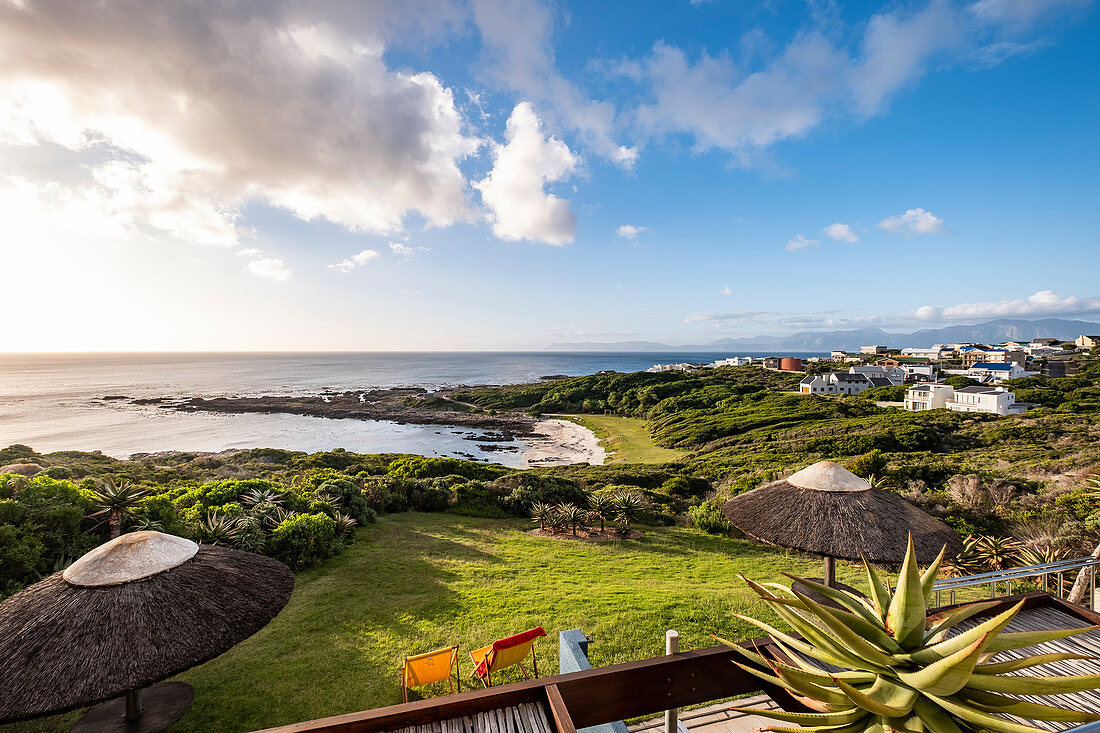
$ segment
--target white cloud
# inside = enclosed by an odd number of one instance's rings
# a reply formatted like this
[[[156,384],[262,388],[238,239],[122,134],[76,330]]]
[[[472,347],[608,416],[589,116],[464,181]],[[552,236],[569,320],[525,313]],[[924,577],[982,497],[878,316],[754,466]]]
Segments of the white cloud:
[[[292,275],[292,271],[284,265],[283,260],[279,259],[266,258],[252,261],[248,264],[245,269],[255,275],[279,281],[287,281]]]
[[[33,150],[42,180],[74,186],[61,179],[83,169],[91,172],[80,186],[83,195],[103,198],[131,235],[151,232],[202,244],[233,245],[239,241],[238,219],[243,205],[263,201],[305,220],[323,217],[351,229],[382,232],[400,229],[406,214],[417,213],[434,226],[473,219],[459,162],[477,151],[481,140],[468,134],[449,90],[432,73],[389,70],[382,55],[395,24],[428,31],[454,14],[431,3],[361,5],[348,2],[300,5],[285,1],[231,3],[197,0],[186,13],[173,13],[166,4],[111,1],[91,5],[39,3],[4,8],[0,27],[0,142]],[[83,165],[57,170],[56,146],[86,157]]]
[[[649,229],[645,227],[626,224],[617,227],[616,234],[620,237],[632,240],[636,240],[639,234],[650,231]]]
[[[892,233],[915,234],[934,234],[943,232],[943,220],[922,208],[907,209],[903,214],[885,218],[878,224],[879,228]]]
[[[848,224],[838,223],[834,223],[825,227],[823,230],[824,235],[834,240],[852,243],[857,242],[859,237]]]
[[[1026,298],[995,301],[964,303],[943,308],[936,306],[927,305],[917,309],[913,315],[919,320],[927,321],[984,319],[991,318],[1082,315],[1100,312],[1100,297],[1063,296],[1049,289],[1039,291]]]
[[[727,296],[731,296],[732,292],[729,286],[725,286],[718,291],[720,295]]]
[[[357,267],[362,266],[379,257],[379,252],[372,249],[366,249],[338,263],[327,265],[327,268],[343,273],[348,273]]]
[[[681,48],[662,41],[654,45],[648,57],[621,62],[619,71],[637,81],[648,98],[633,111],[639,132],[649,135],[690,134],[697,150],[719,149],[730,153],[742,166],[757,162],[765,148],[779,141],[803,137],[828,119],[861,118],[881,113],[895,95],[930,71],[978,59],[986,67],[1013,55],[1034,50],[1034,40],[1019,37],[1032,28],[1041,8],[1084,4],[1085,0],[1064,0],[1048,4],[1043,0],[983,0],[970,7],[942,0],[931,0],[921,7],[880,12],[847,27],[833,14],[822,14],[775,52],[773,43],[756,28],[741,37],[741,51],[715,55],[704,52],[693,59]]]
[[[476,184],[491,215],[493,232],[499,238],[512,241],[529,240],[555,245],[563,245],[572,241],[576,230],[576,218],[567,201],[545,191],[545,184],[564,179],[578,167],[579,160],[561,140],[543,135],[540,120],[529,103],[523,102],[515,107],[507,123],[505,145],[494,145],[494,165],[488,176]]]
[[[536,0],[473,0],[473,13],[486,51],[486,72],[499,83],[528,99],[539,102],[541,108],[552,111],[562,126],[574,131],[599,155],[625,168],[633,167],[637,157],[637,149],[620,144],[615,139],[617,124],[615,106],[610,102],[590,99],[578,86],[564,78],[556,67],[551,37],[555,24],[552,9]]]
[[[799,234],[789,240],[788,241],[785,248],[789,251],[795,251],[808,248],[815,248],[820,245],[820,241],[808,239],[803,234]]]
[[[418,246],[412,246],[402,242],[392,241],[387,244],[392,253],[403,262],[407,262],[417,253],[430,251],[430,248]]]

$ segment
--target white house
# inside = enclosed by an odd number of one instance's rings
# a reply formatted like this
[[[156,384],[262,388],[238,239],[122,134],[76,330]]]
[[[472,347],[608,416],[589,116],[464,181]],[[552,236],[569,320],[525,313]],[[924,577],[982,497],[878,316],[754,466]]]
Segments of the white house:
[[[696,369],[696,365],[688,363],[679,363],[675,364],[657,364],[647,369],[646,372],[656,373],[672,371],[692,371]]]
[[[1000,363],[992,363],[982,362],[975,364],[966,370],[966,376],[984,382],[997,382],[1024,377],[1027,373],[1024,369],[1014,362]]]
[[[940,361],[944,359],[945,353],[942,345],[936,345],[928,349],[920,348],[904,348],[901,352],[902,356],[921,358],[926,358],[933,361]]]
[[[1091,349],[1097,346],[1100,341],[1100,335],[1080,335],[1074,340],[1074,344],[1079,348],[1086,349]]]
[[[869,377],[861,373],[831,372],[823,375],[807,376],[800,381],[800,393],[805,394],[830,395],[855,395],[874,387],[891,385],[890,381],[882,377]]]
[[[994,387],[975,385],[956,390],[953,397],[944,404],[948,410],[964,412],[975,412],[1002,415],[1021,414],[1033,405],[1027,403],[1016,403],[1014,393],[1002,387]]]
[[[744,357],[731,357],[713,362],[712,366],[716,368],[723,366],[734,366],[747,365],[753,363],[753,357],[746,356]]]
[[[903,381],[910,382],[931,382],[935,381],[935,367],[930,364],[900,364],[897,368],[904,372],[904,377]]]
[[[862,374],[870,378],[886,379],[891,384],[896,385],[904,383],[906,376],[905,372],[901,367],[897,366],[867,365],[857,365],[849,368],[848,372],[851,374]]]
[[[861,346],[860,353],[866,355],[873,355],[886,354],[888,350],[887,346],[879,345],[871,345],[869,346]]]
[[[947,402],[953,399],[955,391],[951,385],[933,383],[916,385],[908,389],[905,396],[904,409],[908,411],[920,411],[934,409],[943,409],[947,407]]]

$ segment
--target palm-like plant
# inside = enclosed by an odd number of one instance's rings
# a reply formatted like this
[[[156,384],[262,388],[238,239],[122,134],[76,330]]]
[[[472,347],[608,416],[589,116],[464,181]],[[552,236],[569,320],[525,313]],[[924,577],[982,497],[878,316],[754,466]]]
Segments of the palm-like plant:
[[[235,519],[214,512],[205,516],[198,528],[199,537],[202,542],[214,545],[232,545],[240,532]]]
[[[548,504],[544,502],[536,502],[531,505],[530,514],[532,521],[538,523],[541,530],[545,530],[547,525],[551,523],[554,513],[554,509]]]
[[[788,635],[763,622],[743,616],[737,617],[765,631],[795,664],[787,665],[725,641],[751,663],[742,669],[789,692],[815,713],[794,713],[771,710],[750,710],[754,714],[803,727],[769,727],[764,730],[792,733],[802,730],[843,733],[925,732],[932,733],[1033,733],[1039,729],[1006,720],[1004,713],[1035,720],[1086,722],[1100,720],[1100,716],[1026,701],[1007,695],[1067,693],[1093,689],[1100,683],[1100,675],[1052,677],[1005,674],[1051,662],[1087,658],[1073,654],[1045,654],[991,663],[992,655],[1082,633],[1089,628],[1007,633],[1003,630],[1023,606],[1023,601],[968,630],[949,636],[950,631],[961,622],[995,606],[996,602],[971,604],[930,617],[925,611],[943,554],[921,574],[911,539],[895,588],[865,561],[870,598],[790,576],[838,605],[826,607],[797,591],[776,583],[759,584],[745,579],[762,600],[800,636]],[[805,660],[805,656],[842,669],[829,673]]]
[[[1018,560],[1017,556],[1022,548],[1020,543],[1013,539],[1006,537],[980,536],[975,547],[975,557],[981,565],[991,570],[1003,570],[1013,566]]]
[[[119,537],[121,533],[122,522],[124,516],[134,516],[133,509],[137,507],[142,499],[149,495],[149,490],[124,480],[116,480],[112,477],[106,477],[98,483],[96,488],[92,490],[94,501],[99,510],[91,515],[92,517],[105,515],[108,522],[110,540]]]
[[[337,534],[342,538],[347,537],[354,529],[358,523],[355,519],[336,510],[334,518]]]
[[[570,527],[573,536],[577,535],[577,527],[584,524],[588,517],[587,511],[571,503],[563,503],[556,506],[555,509],[565,525]]]
[[[245,493],[241,498],[241,503],[247,506],[254,507],[262,505],[274,505],[278,506],[282,505],[282,497],[280,493],[270,489],[262,489],[256,488]]]
[[[624,533],[629,533],[632,522],[636,520],[645,507],[644,499],[639,493],[632,491],[621,491],[614,496],[613,503],[615,519],[623,525]]]
[[[599,518],[600,526],[600,532],[604,532],[606,519],[614,516],[614,510],[615,508],[613,496],[606,493],[589,493],[587,497],[588,508]]]

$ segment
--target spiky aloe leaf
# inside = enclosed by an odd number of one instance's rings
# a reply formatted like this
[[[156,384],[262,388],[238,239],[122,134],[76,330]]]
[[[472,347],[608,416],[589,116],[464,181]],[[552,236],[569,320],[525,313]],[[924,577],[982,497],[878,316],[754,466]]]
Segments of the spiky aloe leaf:
[[[832,712],[849,709],[852,702],[843,694],[815,684],[793,684],[784,679],[782,675],[776,674],[768,674],[749,665],[734,663],[740,668],[746,672],[764,681],[793,693],[825,704],[829,708],[821,712]]]
[[[965,699],[979,709],[992,713],[1007,714],[1034,720],[1086,723],[1100,720],[1100,715],[1061,708],[973,690],[963,690]]]
[[[984,634],[971,644],[955,653],[917,671],[911,672],[898,670],[897,674],[901,681],[925,694],[950,695],[962,689],[972,675],[975,667],[981,655],[981,650],[988,637]]]
[[[981,674],[973,674],[964,686],[969,689],[1010,694],[1025,694],[1038,695],[1071,693],[1094,689],[1100,686],[1100,674],[1064,676],[1012,676]]]
[[[1024,648],[1045,642],[1061,639],[1095,629],[1100,629],[1100,625],[1074,629],[1059,629],[1039,631],[1015,632],[1000,633],[987,645],[985,652],[993,653]]]
[[[928,618],[929,627],[926,631],[925,636],[926,643],[937,643],[943,639],[932,640],[937,636],[945,633],[955,626],[968,618],[979,614],[999,604],[999,601],[989,601],[966,605],[948,612],[944,612]]]
[[[803,695],[812,697],[818,689],[826,690],[825,697],[818,698],[835,705],[842,704],[836,696],[850,707],[850,701],[843,693],[824,687],[814,678],[800,670],[794,670],[788,667],[784,668],[774,667],[773,670],[776,675],[792,686],[801,689]],[[826,677],[826,684],[834,684],[830,678]]]
[[[803,594],[794,591],[795,595],[808,611],[823,624],[853,653],[875,664],[888,668],[896,664],[894,658],[888,653],[863,637],[838,617],[839,612],[835,612],[817,603]],[[897,651],[901,651],[892,640],[887,639]],[[847,613],[850,619],[861,620]],[[879,629],[880,634],[884,633]]]
[[[835,679],[834,683],[847,699],[861,708],[873,714],[889,717],[906,717],[912,710],[919,695],[916,691],[880,675],[869,689],[862,691],[839,679]]]
[[[1053,662],[1075,660],[1095,660],[1097,657],[1068,653],[1047,653],[995,663],[980,664],[974,669],[977,673],[993,675],[1017,671],[1031,667]]]
[[[925,698],[918,698],[914,706],[914,711],[924,723],[930,733],[964,733],[951,715]]]
[[[985,652],[994,652],[993,646],[999,634],[1023,607],[1024,602],[1021,601],[1009,609],[966,631],[936,644],[915,651],[909,654],[909,660],[916,664],[923,665],[931,664],[950,656],[962,649],[971,645],[975,639],[987,636],[987,643],[983,650]]]
[[[873,733],[868,726],[878,723],[872,717],[866,720],[862,720],[855,723],[841,726],[801,726],[797,727],[771,726],[759,729],[765,731],[772,731],[775,733]]]
[[[844,644],[835,640],[813,623],[786,607],[788,602],[774,601],[770,605],[777,614],[797,633],[815,647],[825,651],[844,662],[840,666],[847,668],[868,669],[875,671],[886,671],[891,666],[892,662],[878,660],[878,654],[889,659],[881,651],[863,657],[864,648],[871,646],[865,641],[865,647],[855,648],[846,648]]]
[[[812,580],[799,578],[789,573],[782,573],[787,577],[812,589],[840,605],[852,613],[861,617],[869,623],[881,626],[882,618],[874,608],[865,598],[853,595],[842,589],[830,587]]]
[[[879,620],[884,621],[886,617],[886,612],[889,606],[891,594],[890,593],[889,584],[881,579],[871,563],[863,556],[863,561],[868,580],[871,599],[878,612]]]
[[[934,584],[937,578],[938,571],[946,552],[947,546],[944,545],[939,554],[920,576],[920,583],[923,595],[926,600],[931,597]]]
[[[913,541],[910,534],[907,552],[900,573],[897,587],[890,601],[886,616],[886,626],[900,645],[908,649],[920,643],[926,624],[926,603],[921,587]]]
[[[847,667],[851,666],[844,660],[817,648],[810,644],[782,632],[768,624],[739,614],[733,614],[736,618],[751,624],[762,630],[776,642],[780,642],[800,653],[831,665],[842,667]]]
[[[879,646],[888,653],[899,653],[903,651],[897,643],[883,628],[880,620],[868,621],[869,614],[865,608],[862,614],[858,614],[822,605],[818,606],[837,621],[843,624],[856,634]],[[809,598],[791,588],[791,593],[801,601]],[[820,590],[828,587],[815,583],[807,583],[810,587]],[[822,592],[822,595],[832,598],[830,594]]]
[[[839,726],[854,723],[859,721],[868,715],[867,711],[854,707],[848,710],[829,713],[794,713],[776,710],[759,710],[747,708],[733,707],[729,709],[741,712],[745,712],[785,722],[794,723],[805,726]]]
[[[979,710],[968,704],[950,697],[944,697],[928,694],[928,699],[949,713],[972,726],[997,733],[1035,733],[1041,729],[1031,726],[1018,724],[992,714]]]

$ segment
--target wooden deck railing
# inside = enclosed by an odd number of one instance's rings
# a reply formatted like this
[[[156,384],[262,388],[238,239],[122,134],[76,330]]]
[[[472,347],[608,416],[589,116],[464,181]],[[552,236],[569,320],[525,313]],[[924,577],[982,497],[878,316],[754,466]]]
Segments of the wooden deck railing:
[[[798,709],[798,705],[781,690],[763,687],[760,680],[732,664],[737,654],[723,646],[701,649],[500,686],[266,729],[263,733],[380,733],[532,702],[540,703],[546,708],[559,733],[574,733],[577,729],[764,690],[784,708]],[[1024,598],[1026,607],[1052,606],[1074,614],[1090,624],[1100,623],[1100,615],[1041,592],[1002,598],[992,614]],[[771,647],[767,639],[742,642],[745,646]]]

